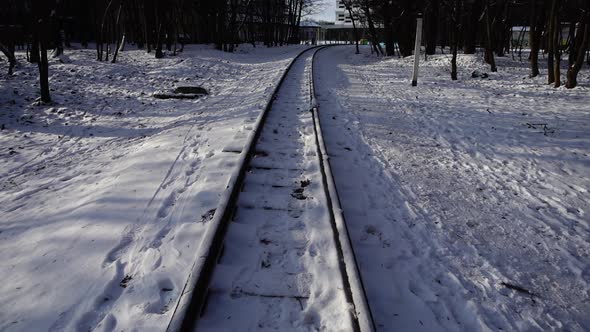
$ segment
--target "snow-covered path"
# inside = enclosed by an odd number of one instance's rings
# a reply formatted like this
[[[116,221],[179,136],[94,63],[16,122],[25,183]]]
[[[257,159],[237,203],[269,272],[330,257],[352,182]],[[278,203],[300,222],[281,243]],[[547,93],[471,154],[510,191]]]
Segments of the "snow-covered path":
[[[499,58],[500,71],[486,80],[469,78],[473,70],[487,70],[481,60],[471,56],[459,56],[460,82],[450,82],[448,56],[435,56],[422,65],[420,84],[415,88],[410,87],[411,59],[378,59],[367,54],[355,55],[352,47],[323,50],[319,55],[318,89],[321,117],[339,193],[358,257],[376,323],[381,330],[565,330],[580,331],[590,329],[590,219],[590,106],[589,89],[586,85],[574,90],[555,89],[542,85],[542,79],[528,80],[526,65]]]
[[[118,64],[95,62],[93,50],[71,50],[63,63],[52,63],[50,69],[55,105],[45,107],[32,105],[36,92],[35,67],[23,61],[15,76],[0,82],[1,129],[0,134],[0,204],[2,211],[0,233],[0,330],[18,331],[115,330],[163,331],[168,323],[173,307],[194,260],[201,236],[236,163],[237,154],[223,151],[242,147],[256,118],[264,108],[285,68],[302,47],[248,49],[247,53],[228,54],[196,46],[179,56],[157,60],[141,51],[124,52]],[[154,100],[150,93],[181,85],[202,85],[211,95],[196,101]]]
[[[256,147],[256,156],[251,160],[238,201],[234,219],[229,227],[223,251],[210,285],[207,305],[197,325],[197,331],[225,329],[229,331],[288,330],[314,331],[319,330],[343,331],[352,330],[351,305],[346,301],[330,219],[317,150],[312,113],[310,111],[311,98],[310,89],[312,50],[297,60],[287,76],[268,115]]]

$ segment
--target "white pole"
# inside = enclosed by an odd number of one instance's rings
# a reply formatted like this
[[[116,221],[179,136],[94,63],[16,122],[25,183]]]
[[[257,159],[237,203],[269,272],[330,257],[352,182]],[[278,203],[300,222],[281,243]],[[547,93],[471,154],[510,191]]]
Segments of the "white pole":
[[[421,12],[420,14],[419,12],[417,19],[417,24],[416,35],[414,55],[415,55],[414,60],[413,76],[412,81],[412,86],[417,86],[418,75],[419,67],[419,63],[420,51],[422,31],[422,21],[423,21]]]

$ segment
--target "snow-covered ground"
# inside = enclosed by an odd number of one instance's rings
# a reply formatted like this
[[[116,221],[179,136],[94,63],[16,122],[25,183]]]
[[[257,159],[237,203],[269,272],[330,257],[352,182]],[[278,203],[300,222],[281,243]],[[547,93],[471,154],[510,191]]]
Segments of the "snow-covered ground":
[[[238,199],[235,217],[229,227],[222,254],[211,281],[207,303],[195,331],[294,331],[348,331],[352,325],[350,305],[347,301],[328,209],[315,137],[313,115],[310,111],[311,96],[309,86],[313,50],[299,58],[287,76],[270,110],[256,147],[257,154],[251,161]]]
[[[370,303],[378,328],[385,331],[486,330],[513,330],[530,331],[551,330],[590,331],[590,72],[585,68],[580,75],[581,86],[573,90],[557,89],[544,85],[545,78],[529,79],[527,63],[498,58],[499,73],[490,73],[479,56],[459,56],[459,81],[450,81],[450,55],[439,55],[422,64],[418,88],[410,86],[412,59],[376,58],[365,47],[361,55],[355,55],[352,47],[337,47],[320,52],[317,79],[321,117],[335,178],[360,264]],[[475,68],[490,75],[487,79],[470,77]]]
[[[499,73],[490,73],[479,56],[459,56],[459,82],[450,81],[449,55],[435,56],[422,65],[418,88],[409,86],[412,59],[374,58],[365,47],[362,55],[354,55],[352,47],[336,47],[320,52],[316,86],[324,132],[334,174],[377,326],[381,330],[590,330],[590,90],[590,74],[587,68],[581,73],[579,89],[554,89],[543,84],[544,78],[528,79],[527,63],[498,58]],[[238,155],[285,67],[302,47],[259,48],[228,55],[205,47],[190,47],[182,55],[157,60],[141,51],[125,51],[117,64],[95,62],[93,50],[71,50],[60,60],[52,60],[50,69],[53,105],[35,106],[37,69],[22,59],[14,77],[5,76],[7,62],[0,62],[0,308],[0,331],[118,330],[164,331],[195,257],[197,247],[237,161]],[[196,100],[156,100],[151,93],[185,85],[199,85],[211,91],[209,96]],[[489,78],[471,78],[474,69],[489,73]]]
[[[140,50],[121,53],[118,64],[96,62],[94,50],[69,50],[61,60],[51,60],[50,71],[53,105],[37,106],[34,102],[37,95],[37,70],[19,54],[21,64],[12,77],[6,76],[6,62],[0,63],[0,195],[0,299],[0,331],[114,330],[163,331],[166,326],[195,257],[199,242],[239,155],[231,152],[243,146],[257,116],[264,107],[285,68],[302,46],[269,49],[243,47],[244,51],[229,55],[206,47],[189,47],[181,55],[158,60]],[[157,100],[151,96],[153,92],[187,85],[204,86],[211,95],[197,100]]]

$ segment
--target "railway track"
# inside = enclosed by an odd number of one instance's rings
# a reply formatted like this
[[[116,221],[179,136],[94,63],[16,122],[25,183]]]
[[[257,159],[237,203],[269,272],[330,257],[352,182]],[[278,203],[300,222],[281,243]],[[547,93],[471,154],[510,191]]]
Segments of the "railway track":
[[[313,74],[315,56],[323,47],[305,50],[295,58],[281,79],[269,104],[258,120],[244,151],[233,151],[240,153],[240,168],[229,181],[228,189],[214,215],[190,277],[184,289],[167,331],[246,330],[273,329],[282,330],[305,330],[374,331],[374,326],[335,188],[323,140],[316,101]]]

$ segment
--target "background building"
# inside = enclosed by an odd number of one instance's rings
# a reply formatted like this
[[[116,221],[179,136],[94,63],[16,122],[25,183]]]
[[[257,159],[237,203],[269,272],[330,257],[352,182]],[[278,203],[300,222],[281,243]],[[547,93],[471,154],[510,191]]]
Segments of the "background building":
[[[336,0],[335,19],[335,25],[347,25],[352,26],[352,20],[349,13],[344,4],[343,0]],[[355,4],[351,6],[354,14],[355,14],[355,18],[363,15],[358,4]],[[354,22],[357,24],[358,26],[358,22]]]

